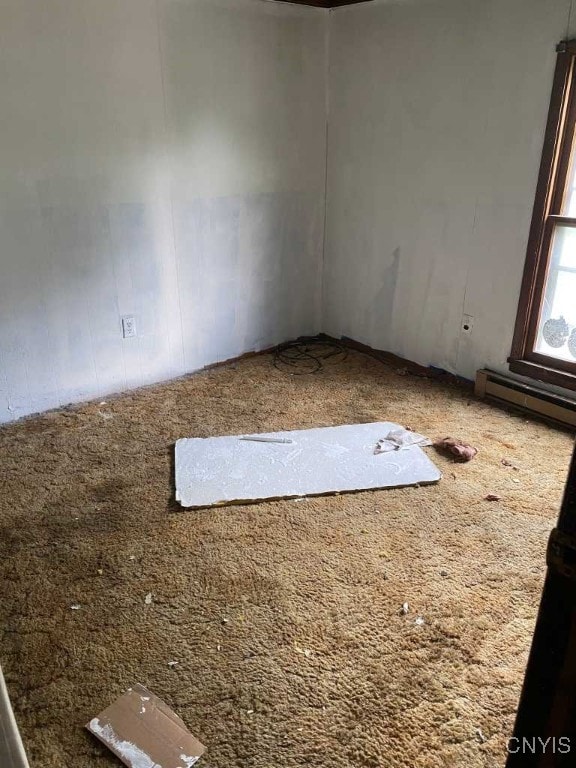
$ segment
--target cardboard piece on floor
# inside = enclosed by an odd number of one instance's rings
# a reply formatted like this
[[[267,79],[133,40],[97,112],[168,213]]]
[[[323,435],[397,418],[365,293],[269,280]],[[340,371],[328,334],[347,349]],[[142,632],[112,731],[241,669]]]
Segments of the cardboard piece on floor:
[[[187,730],[182,720],[161,700],[138,683],[88,723],[85,727],[105,744],[128,768],[191,768],[200,758],[206,748]]]
[[[401,429],[400,425],[388,422],[373,423],[250,435],[181,439],[177,441],[175,450],[176,498],[183,507],[198,507],[234,503],[245,503],[269,499],[286,498],[432,483],[442,478],[439,470],[419,447],[375,454],[376,443],[394,430]]]

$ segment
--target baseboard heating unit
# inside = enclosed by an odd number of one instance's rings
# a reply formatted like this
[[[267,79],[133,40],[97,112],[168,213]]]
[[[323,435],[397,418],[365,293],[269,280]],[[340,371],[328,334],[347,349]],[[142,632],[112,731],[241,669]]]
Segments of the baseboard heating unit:
[[[576,430],[576,395],[574,400],[540,388],[535,384],[527,384],[502,374],[485,369],[479,369],[476,374],[475,393],[478,397],[532,413]]]

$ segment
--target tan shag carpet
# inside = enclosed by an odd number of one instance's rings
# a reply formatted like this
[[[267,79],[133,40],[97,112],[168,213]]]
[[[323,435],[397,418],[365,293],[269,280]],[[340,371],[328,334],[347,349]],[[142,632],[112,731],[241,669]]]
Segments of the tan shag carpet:
[[[0,656],[32,765],[44,768],[100,767],[120,764],[82,726],[135,681],[144,684],[169,703],[207,746],[204,768],[290,768],[310,765],[337,768],[407,768],[503,766],[505,741],[511,730],[543,581],[546,538],[557,516],[573,441],[568,433],[474,400],[467,391],[397,372],[356,353],[312,376],[291,377],[273,368],[267,355],[98,403],[46,414],[0,430],[1,497],[0,502]],[[433,437],[458,436],[475,443],[481,453],[469,464],[455,464],[427,449],[445,474],[439,485],[187,512],[172,503],[172,448],[179,437],[314,427],[390,419]],[[501,502],[484,501],[487,493],[500,494]],[[399,614],[404,601],[411,605],[408,615]]]

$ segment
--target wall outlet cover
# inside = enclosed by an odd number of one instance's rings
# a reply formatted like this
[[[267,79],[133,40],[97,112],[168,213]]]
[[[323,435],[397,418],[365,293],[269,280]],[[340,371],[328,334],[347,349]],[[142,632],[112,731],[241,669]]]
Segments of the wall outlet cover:
[[[135,317],[132,315],[126,315],[121,317],[123,338],[128,338],[135,337],[137,333]]]

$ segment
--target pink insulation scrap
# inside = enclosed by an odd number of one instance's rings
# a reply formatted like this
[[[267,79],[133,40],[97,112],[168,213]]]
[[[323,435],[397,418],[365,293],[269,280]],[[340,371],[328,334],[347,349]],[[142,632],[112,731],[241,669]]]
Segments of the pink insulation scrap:
[[[456,462],[467,462],[474,458],[477,455],[478,451],[475,447],[458,439],[450,437],[445,437],[445,438],[438,440],[434,443],[434,447],[441,452],[448,453],[454,457]]]

